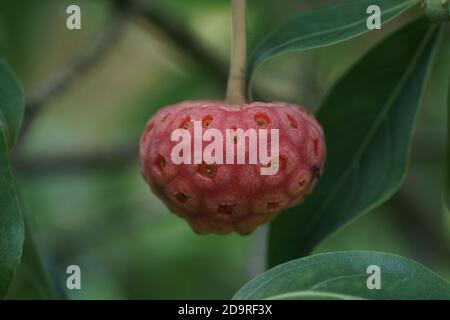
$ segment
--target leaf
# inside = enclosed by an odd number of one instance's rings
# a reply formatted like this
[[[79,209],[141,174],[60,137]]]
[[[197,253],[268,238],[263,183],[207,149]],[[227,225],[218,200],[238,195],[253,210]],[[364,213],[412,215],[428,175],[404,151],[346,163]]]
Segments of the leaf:
[[[6,59],[11,65],[22,70],[25,70],[26,65],[29,61],[29,57],[33,55],[34,49],[30,45],[30,41],[24,41],[25,39],[29,39],[36,27],[36,21],[34,18],[39,10],[48,11],[42,7],[42,1],[36,0],[21,1],[13,0],[2,0],[0,3],[0,50],[2,57]]]
[[[449,78],[447,94],[447,152],[446,167],[446,186],[444,191],[443,200],[444,217],[447,228],[450,232],[450,209],[449,211],[450,205],[450,78]],[[450,235],[449,238],[450,240]]]
[[[39,299],[48,300],[52,299],[59,300],[63,300],[67,299],[62,282],[56,275],[56,273],[52,273],[53,269],[53,265],[48,262],[44,263],[41,254],[33,236],[33,234],[25,208],[21,208],[24,215],[25,227],[25,237],[20,264],[17,268],[14,279],[11,284],[5,299],[11,300],[20,299],[30,299],[35,300]],[[20,196],[21,204],[25,203]]]
[[[264,299],[268,300],[361,300],[362,298],[354,296],[325,292],[310,291],[304,290],[306,291],[298,291],[281,294],[275,295]]]
[[[448,230],[447,237],[448,241],[450,241],[450,212],[448,203],[450,203],[444,197],[442,203],[443,204],[442,208],[443,212],[443,214],[444,230]],[[448,191],[447,192],[448,194]]]
[[[24,226],[19,197],[14,177],[9,162],[9,153],[16,139],[19,129],[24,109],[24,101],[21,89],[19,83],[9,68],[4,62],[0,61],[0,298],[5,295],[20,259],[24,240]]]
[[[420,0],[356,0],[352,1],[347,1],[339,5],[308,12],[301,14],[286,22],[276,29],[266,37],[256,49],[249,62],[248,73],[249,82],[257,68],[265,62],[277,56],[292,52],[328,46],[350,39],[370,31],[367,26],[367,20],[370,16],[367,12],[368,7],[372,5],[378,5],[381,10],[382,25],[383,24],[393,19],[420,2]]]
[[[29,223],[25,223],[26,235],[23,248],[23,252],[19,272],[21,272],[21,276],[26,279],[28,284],[27,291],[34,290],[39,299],[57,299],[61,300],[66,299],[64,292],[59,289],[59,284],[51,277],[47,267],[43,263],[42,259],[32,233]]]
[[[450,77],[448,82],[447,99],[447,158],[446,179],[445,202],[447,206],[448,209],[449,207],[450,193]]]
[[[13,72],[4,61],[0,60],[0,124],[3,136],[8,147],[8,150],[11,150],[15,143],[15,141],[18,135],[22,120],[24,109],[24,102],[23,93],[20,85]]]
[[[280,265],[260,275],[248,283],[236,293],[233,299],[238,300],[261,299],[366,299],[450,299],[450,283],[418,263],[402,257],[385,253],[362,251],[349,251],[345,252],[334,252],[316,255],[291,261]],[[381,288],[369,290],[367,284],[373,281],[368,281],[373,272],[367,273],[368,266],[378,266],[380,271],[380,280]]]
[[[271,226],[269,237],[269,262],[271,266],[306,255],[319,242],[356,217],[367,212],[385,201],[400,187],[405,176],[413,125],[438,38],[437,26],[432,24],[424,17],[409,24],[383,41],[362,58],[332,89],[320,108],[317,117],[324,129],[328,151],[326,166],[321,180],[313,194],[300,206],[289,210],[278,217]]]

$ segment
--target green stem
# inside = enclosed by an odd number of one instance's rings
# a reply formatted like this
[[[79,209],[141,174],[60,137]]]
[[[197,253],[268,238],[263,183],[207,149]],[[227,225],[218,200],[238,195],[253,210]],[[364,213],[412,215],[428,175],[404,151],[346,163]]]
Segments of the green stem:
[[[233,29],[233,42],[232,47],[230,68],[227,88],[226,101],[229,104],[244,104],[246,101],[246,84],[245,80],[247,53],[246,19],[246,0],[233,0],[232,3]]]

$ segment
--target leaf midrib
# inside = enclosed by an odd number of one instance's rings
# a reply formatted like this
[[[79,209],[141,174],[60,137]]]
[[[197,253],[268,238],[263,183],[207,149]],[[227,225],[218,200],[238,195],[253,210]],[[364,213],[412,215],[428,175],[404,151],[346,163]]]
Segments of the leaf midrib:
[[[303,290],[299,291],[294,291],[281,294],[274,295],[263,299],[264,300],[282,300],[287,298],[288,299],[294,297],[309,297],[313,296],[325,298],[326,297],[333,297],[337,299],[344,300],[365,300],[365,299],[361,297],[342,294],[332,292],[320,291],[314,291]]]
[[[294,38],[287,42],[280,44],[269,49],[257,59],[255,60],[258,65],[261,61],[265,61],[267,56],[270,55],[271,58],[278,56],[276,55],[271,55],[272,53],[289,46],[293,43],[303,40],[307,40],[314,37],[329,33],[333,33],[344,30],[348,29],[363,22],[367,20],[367,17],[364,18],[343,26],[331,29],[316,32],[306,36],[298,37]],[[419,1],[415,0],[410,0],[410,1],[400,4],[384,11],[384,14],[390,13],[400,8],[404,7],[406,9]],[[308,47],[308,49],[313,49],[325,46],[333,45],[336,41],[325,44]],[[293,51],[297,51],[300,49],[292,48],[294,49],[284,51],[282,54],[288,53]],[[349,37],[343,38],[344,40],[352,38],[362,33],[361,32],[355,35],[350,35]],[[391,17],[384,21],[383,24],[391,21],[393,17]],[[402,12],[400,9],[400,13]]]
[[[291,268],[287,268],[271,278],[267,278],[254,288],[247,294],[242,299],[247,299],[253,295],[258,291],[269,283],[283,276],[288,273],[300,273],[300,271],[306,268],[310,268],[312,266],[323,263],[323,261],[316,261],[316,262],[295,266]],[[365,276],[368,274],[360,273],[354,273],[354,274],[339,276],[332,277],[318,282],[304,290],[300,291],[323,292],[325,291],[314,290],[314,288],[322,284],[342,278],[347,278]],[[384,274],[392,274],[405,275],[405,279],[412,276],[404,272],[396,271],[394,272],[384,272]]]

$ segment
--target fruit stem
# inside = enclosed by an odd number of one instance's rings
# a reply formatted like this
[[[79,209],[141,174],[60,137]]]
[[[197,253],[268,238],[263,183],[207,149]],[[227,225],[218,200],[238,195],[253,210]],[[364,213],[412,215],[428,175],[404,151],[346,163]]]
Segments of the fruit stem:
[[[246,18],[246,0],[232,0],[233,37],[233,41],[231,53],[231,59],[226,97],[226,102],[229,104],[235,104],[240,105],[246,103],[246,69],[247,51]]]

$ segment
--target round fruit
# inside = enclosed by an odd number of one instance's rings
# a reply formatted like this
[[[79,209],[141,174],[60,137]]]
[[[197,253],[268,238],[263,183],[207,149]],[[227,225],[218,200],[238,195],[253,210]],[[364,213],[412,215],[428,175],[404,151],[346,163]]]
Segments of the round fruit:
[[[179,104],[163,108],[150,120],[140,142],[141,169],[143,175],[155,194],[161,198],[170,210],[188,221],[194,231],[200,234],[213,233],[224,234],[235,231],[243,235],[251,233],[259,225],[270,221],[280,212],[290,207],[300,204],[313,189],[323,169],[326,151],[324,137],[322,129],[313,116],[307,113],[304,108],[296,105],[279,102],[272,103],[254,102],[243,105],[231,105],[221,101],[186,101]],[[179,129],[189,131],[193,149],[195,139],[194,122],[201,125],[203,133],[209,129],[216,129],[226,138],[227,129],[246,131],[253,128],[257,133],[266,128],[269,136],[272,129],[278,129],[279,137],[279,160],[276,175],[261,175],[261,169],[273,166],[275,164],[257,162],[249,165],[251,147],[249,143],[243,144],[235,138],[233,142],[236,145],[232,164],[227,164],[225,158],[227,153],[225,141],[223,145],[224,162],[220,163],[197,162],[176,164],[173,160],[173,150],[180,141],[172,139],[172,133]],[[246,164],[237,164],[237,145],[245,146]],[[210,143],[202,141],[202,151]],[[269,152],[272,141],[268,140]]]

